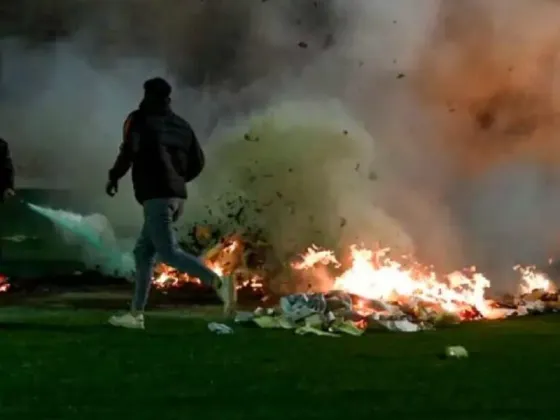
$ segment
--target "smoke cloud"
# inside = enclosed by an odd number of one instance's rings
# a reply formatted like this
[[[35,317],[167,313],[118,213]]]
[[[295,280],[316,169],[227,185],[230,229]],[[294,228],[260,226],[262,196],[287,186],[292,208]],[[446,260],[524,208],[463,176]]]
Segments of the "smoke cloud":
[[[511,264],[542,264],[557,252],[557,235],[559,223],[556,217],[559,201],[556,191],[559,183],[557,149],[553,136],[558,127],[558,87],[556,83],[559,31],[554,22],[560,15],[560,3],[551,1],[498,1],[441,2],[436,25],[412,79],[415,94],[426,108],[433,110],[432,122],[438,132],[431,140],[450,164],[446,173],[447,185],[437,194],[458,230],[464,261],[470,260],[493,273],[496,285],[506,288],[511,286]]]
[[[500,288],[512,287],[511,266],[516,263],[542,263],[555,251],[559,212],[556,129],[559,88],[555,82],[560,4],[550,0],[407,0],[177,1],[140,0],[115,2],[57,2],[57,11],[36,0],[33,11],[23,1],[14,6],[1,46],[0,128],[10,143],[23,178],[36,178],[49,185],[72,187],[93,212],[105,213],[117,228],[135,230],[140,222],[140,212],[125,181],[117,199],[104,198],[102,191],[107,171],[117,153],[123,119],[140,101],[142,80],[160,74],[174,82],[174,109],[191,121],[208,154],[208,170],[192,185],[186,222],[228,216],[226,195],[236,195],[256,205],[246,206],[244,223],[264,224],[281,254],[316,241],[339,248],[355,241],[380,242],[407,252],[414,249],[420,259],[447,269],[474,264],[489,273]]]

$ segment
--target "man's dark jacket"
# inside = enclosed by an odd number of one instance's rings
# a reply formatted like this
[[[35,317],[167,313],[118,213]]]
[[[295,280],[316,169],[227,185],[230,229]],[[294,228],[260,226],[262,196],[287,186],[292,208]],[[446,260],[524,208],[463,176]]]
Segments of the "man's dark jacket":
[[[6,190],[14,188],[14,170],[10,153],[8,145],[6,141],[0,138],[0,202],[2,198],[1,196]]]
[[[196,136],[191,127],[184,119],[174,113],[167,104],[155,101],[151,102],[145,99],[137,110],[133,111],[125,121],[121,149],[113,168],[109,172],[109,179],[116,182],[125,175],[132,166],[132,179],[136,199],[141,203],[149,199],[164,198],[187,198],[186,183],[197,177],[201,172],[205,163],[204,155]]]

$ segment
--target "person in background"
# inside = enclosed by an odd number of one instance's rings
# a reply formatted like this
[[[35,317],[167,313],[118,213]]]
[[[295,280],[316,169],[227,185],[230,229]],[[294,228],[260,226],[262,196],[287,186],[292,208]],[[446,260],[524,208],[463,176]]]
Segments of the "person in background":
[[[14,186],[14,169],[8,144],[4,139],[0,138],[0,203],[4,202],[15,195]],[[0,241],[0,260],[2,257],[2,247]]]
[[[0,201],[4,202],[15,195],[14,186],[14,169],[8,144],[4,139],[0,138]]]
[[[162,78],[154,78],[144,82],[144,97],[137,110],[133,111],[124,122],[123,139],[117,159],[109,173],[105,192],[112,197],[117,193],[119,180],[132,168],[132,180],[135,197],[143,208],[144,223],[134,251],[136,267],[134,295],[130,312],[123,315],[116,315],[110,318],[109,323],[114,326],[129,328],[144,329],[144,313],[152,280],[156,254],[160,261],[213,287],[224,304],[224,313],[230,313],[235,302],[235,286],[230,276],[221,277],[207,267],[200,259],[183,251],[176,240],[172,226],[182,215],[184,201],[187,197],[186,184],[194,179],[202,172],[205,163],[204,154],[190,125],[182,118],[173,112],[170,106],[171,85]]]

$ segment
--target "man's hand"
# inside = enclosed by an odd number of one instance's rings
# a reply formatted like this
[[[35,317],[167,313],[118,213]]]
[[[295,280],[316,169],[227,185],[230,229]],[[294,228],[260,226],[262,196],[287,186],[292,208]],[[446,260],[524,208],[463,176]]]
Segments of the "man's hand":
[[[15,192],[13,189],[9,188],[3,192],[3,199],[4,201],[15,196]]]
[[[106,193],[111,197],[115,196],[118,191],[118,182],[110,180],[109,180],[106,185]]]

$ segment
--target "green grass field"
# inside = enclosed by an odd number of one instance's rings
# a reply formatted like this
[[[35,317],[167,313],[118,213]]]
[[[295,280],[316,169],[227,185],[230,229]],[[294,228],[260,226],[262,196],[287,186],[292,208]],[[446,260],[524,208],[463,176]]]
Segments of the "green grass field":
[[[531,317],[503,322],[475,323],[433,332],[410,334],[377,332],[360,337],[298,337],[289,332],[237,327],[233,336],[214,336],[207,329],[207,321],[195,318],[176,319],[161,317],[149,319],[148,331],[121,331],[103,325],[109,313],[98,311],[40,310],[4,308],[0,313],[0,419],[158,419],[338,419],[351,418],[374,419],[560,419],[560,410],[557,405],[558,383],[556,375],[560,372],[560,316]],[[441,360],[438,355],[446,345],[462,344],[472,353],[468,360]]]

